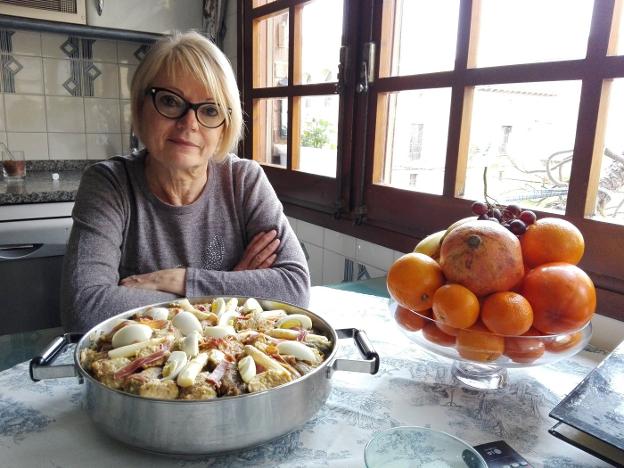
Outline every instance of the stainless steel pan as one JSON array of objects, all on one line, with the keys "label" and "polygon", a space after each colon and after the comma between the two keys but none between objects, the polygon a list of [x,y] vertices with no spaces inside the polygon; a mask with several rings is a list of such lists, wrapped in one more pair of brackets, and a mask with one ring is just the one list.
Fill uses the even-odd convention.
[{"label": "stainless steel pan", "polygon": [[[102,332],[108,333],[120,318],[126,318],[145,308],[170,303],[166,302],[129,310],[99,324],[83,335],[69,334],[56,338],[40,355],[31,360],[30,371],[33,380],[67,377],[77,377],[85,386],[86,408],[97,427],[112,437],[143,450],[172,455],[200,455],[237,450],[258,445],[297,429],[314,416],[325,402],[330,394],[332,373],[337,370],[375,374],[379,369],[380,360],[363,331],[356,329],[334,329],[322,318],[310,311],[282,302],[270,300],[258,300],[264,309],[283,309],[289,313],[305,314],[310,317],[316,330],[331,340],[333,345],[324,362],[312,372],[287,384],[262,392],[202,401],[161,400],[145,398],[109,388],[92,377],[80,364],[80,351],[89,346]],[[354,360],[336,358],[340,338],[352,338],[364,359]],[[73,365],[52,365],[57,355],[68,345],[77,342]],[[205,303],[213,300],[216,296],[192,298],[191,303]],[[248,298],[238,297],[240,303]]]}]

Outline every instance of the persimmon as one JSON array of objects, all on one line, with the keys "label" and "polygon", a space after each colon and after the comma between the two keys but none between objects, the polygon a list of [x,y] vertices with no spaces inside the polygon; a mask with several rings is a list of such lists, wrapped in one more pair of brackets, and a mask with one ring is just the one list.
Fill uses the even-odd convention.
[{"label": "persimmon", "polygon": [[529,302],[533,310],[533,326],[545,334],[557,334],[576,331],[588,322],[594,314],[596,307],[596,292],[593,283],[587,274],[575,265],[560,262],[556,262],[538,266],[526,274],[522,289],[522,294]]},{"label": "persimmon", "polygon": [[504,352],[504,338],[499,335],[493,334],[480,322],[478,322],[468,329],[459,330],[457,337],[456,347],[460,356],[466,359],[482,362],[492,362],[499,358]]},{"label": "persimmon", "polygon": [[447,284],[440,287],[434,294],[432,308],[435,320],[445,325],[456,328],[468,328],[478,320],[480,307],[478,298],[474,293],[464,286],[457,284]]},{"label": "persimmon", "polygon": [[521,236],[520,241],[525,264],[532,268],[543,264],[555,262],[563,262],[576,265],[583,256],[585,246],[583,237],[579,229],[567,220],[551,217],[546,217],[538,220],[533,224],[529,225],[525,233]]},{"label": "persimmon", "polygon": [[445,281],[442,271],[438,263],[429,256],[419,253],[408,253],[395,261],[388,270],[387,279],[387,287],[390,294],[401,306],[416,312],[423,311],[431,308],[434,293]]},{"label": "persimmon", "polygon": [[504,354],[513,361],[519,363],[530,363],[540,358],[545,353],[545,343],[539,338],[531,338],[540,336],[543,334],[538,330],[532,327],[520,337],[504,337],[505,345]]},{"label": "persimmon", "polygon": [[487,328],[494,333],[504,335],[516,336],[521,335],[529,330],[533,321],[533,313],[531,305],[522,295],[509,291],[495,293],[484,299],[481,309],[481,319]]},{"label": "persimmon", "polygon": [[445,333],[437,327],[434,322],[429,322],[423,327],[422,332],[423,336],[428,340],[439,345],[443,346],[450,347],[454,346],[456,341],[456,337]]},{"label": "persimmon", "polygon": [[422,329],[428,321],[426,317],[431,317],[431,310],[424,311],[417,313],[398,305],[397,305],[394,317],[397,323],[403,328],[409,331],[417,331]]},{"label": "persimmon", "polygon": [[482,296],[495,292],[510,290],[520,282],[524,274],[524,268],[520,243],[517,237],[501,225],[490,221],[477,220],[464,223],[457,227],[446,236],[442,242],[440,253],[440,266],[448,282],[461,284],[469,289],[478,296]]}]

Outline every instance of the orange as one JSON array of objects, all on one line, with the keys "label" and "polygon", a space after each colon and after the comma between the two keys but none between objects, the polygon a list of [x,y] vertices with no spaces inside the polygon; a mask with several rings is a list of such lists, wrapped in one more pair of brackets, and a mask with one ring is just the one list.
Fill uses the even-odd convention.
[{"label": "orange", "polygon": [[428,340],[439,345],[444,346],[454,346],[456,341],[456,337],[445,333],[437,327],[434,322],[429,322],[423,327],[422,332],[423,336]]},{"label": "orange", "polygon": [[495,293],[487,297],[484,301],[481,310],[481,318],[486,327],[492,332],[497,334],[514,336],[521,335],[528,331],[532,324],[533,320],[533,312],[530,303],[521,295],[517,293],[508,291]]},{"label": "orange", "polygon": [[437,289],[434,295],[432,307],[434,318],[441,324],[456,328],[467,328],[474,324],[478,319],[480,306],[477,296],[467,288],[458,284],[446,284]]},{"label": "orange", "polygon": [[435,321],[436,326],[443,332],[449,335],[453,336],[457,336],[459,332],[459,329],[445,325],[437,321]]},{"label": "orange", "polygon": [[425,317],[431,317],[431,311],[429,310],[418,313],[414,312],[399,305],[398,304],[395,313],[395,320],[401,327],[409,331],[417,331],[422,329],[428,321]]},{"label": "orange", "polygon": [[542,336],[541,332],[534,328],[530,328],[522,337],[505,337],[505,347],[504,354],[510,358],[514,362],[527,364],[533,362],[539,358],[544,354],[545,348],[544,342],[538,338],[530,338],[534,336]]},{"label": "orange", "polygon": [[493,334],[480,322],[478,322],[469,329],[460,330],[457,337],[456,347],[459,355],[465,359],[482,362],[489,362],[494,361],[502,355],[504,350],[504,337]]},{"label": "orange", "polygon": [[565,219],[547,217],[539,219],[533,224],[528,226],[527,230],[520,238],[523,256],[525,264],[532,268],[546,263],[557,262],[564,262],[576,265],[583,255],[585,246],[583,236],[577,227]]},{"label": "orange", "polygon": [[533,311],[533,326],[545,334],[557,334],[576,331],[587,323],[594,314],[596,306],[596,293],[594,285],[586,273],[574,265],[566,263],[557,262],[542,265],[535,268],[526,275],[523,283],[522,294],[531,304]]},{"label": "orange", "polygon": [[419,253],[408,253],[395,261],[388,270],[387,279],[387,287],[390,294],[400,305],[414,311],[423,311],[431,308],[434,292],[446,282],[439,264],[429,256]]},{"label": "orange", "polygon": [[582,337],[581,331],[570,334],[548,338],[544,339],[545,348],[550,352],[557,353],[565,351],[573,347],[579,343]]}]

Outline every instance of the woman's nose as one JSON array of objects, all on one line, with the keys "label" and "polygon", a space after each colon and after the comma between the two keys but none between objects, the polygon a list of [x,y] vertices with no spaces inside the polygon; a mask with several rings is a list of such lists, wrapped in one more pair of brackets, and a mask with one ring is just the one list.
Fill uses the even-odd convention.
[{"label": "woman's nose", "polygon": [[194,130],[199,128],[199,123],[197,119],[195,111],[190,107],[182,116],[178,118],[177,123],[179,125],[190,128]]}]

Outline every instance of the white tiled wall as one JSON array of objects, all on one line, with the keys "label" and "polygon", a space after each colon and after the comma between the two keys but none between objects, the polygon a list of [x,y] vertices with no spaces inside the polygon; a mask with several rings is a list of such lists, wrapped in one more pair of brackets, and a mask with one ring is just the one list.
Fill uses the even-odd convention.
[{"label": "white tiled wall", "polygon": [[58,159],[100,159],[128,152],[130,123],[129,112],[129,84],[141,56],[142,43],[75,37],[71,39],[68,35],[19,30],[0,29],[3,65],[0,69],[0,141],[5,142],[11,149],[23,150],[27,160]]},{"label": "white tiled wall", "polygon": [[288,217],[290,223],[305,251],[311,275],[312,285],[324,285],[380,277],[385,275],[390,265],[404,253],[396,251],[297,219]]}]

